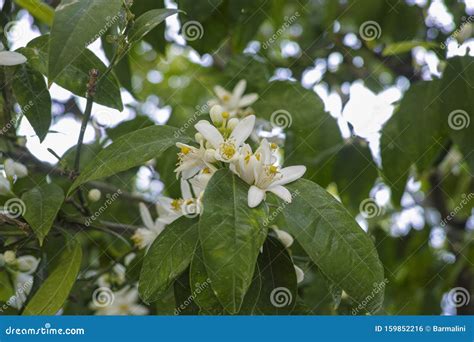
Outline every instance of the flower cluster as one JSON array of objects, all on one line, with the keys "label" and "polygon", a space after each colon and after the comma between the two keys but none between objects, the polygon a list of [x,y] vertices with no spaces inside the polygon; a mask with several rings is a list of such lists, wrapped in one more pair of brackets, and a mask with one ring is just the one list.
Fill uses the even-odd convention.
[{"label": "flower cluster", "polygon": [[[208,183],[214,173],[219,169],[228,168],[249,185],[247,203],[250,208],[257,207],[266,197],[266,193],[270,192],[289,203],[292,199],[292,195],[285,185],[302,177],[306,170],[305,166],[280,167],[278,155],[278,146],[265,139],[260,140],[254,151],[247,141],[254,131],[256,119],[250,106],[258,99],[258,94],[245,94],[246,82],[241,80],[231,93],[220,86],[214,88],[217,98],[209,102],[212,106],[209,114],[212,121],[202,120],[195,124],[195,144],[176,143],[179,149],[177,166],[175,171],[181,185],[182,199],[173,199],[164,197],[159,199],[156,207],[159,217],[154,221],[146,205],[140,203],[140,213],[145,227],[137,230],[132,238],[138,248],[147,248],[164,229],[166,225],[172,222],[181,216],[194,217],[202,212],[202,197]],[[293,238],[287,233],[275,227],[274,232],[287,248],[292,244]],[[297,268],[298,280],[302,280],[302,271]]]}]

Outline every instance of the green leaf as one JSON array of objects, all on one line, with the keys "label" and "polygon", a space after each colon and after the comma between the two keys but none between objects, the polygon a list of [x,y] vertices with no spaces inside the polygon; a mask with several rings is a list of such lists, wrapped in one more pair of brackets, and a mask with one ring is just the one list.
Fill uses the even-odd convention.
[{"label": "green leaf", "polygon": [[33,16],[44,23],[50,26],[52,25],[54,16],[54,9],[50,6],[40,0],[14,0],[16,4],[27,10]]},{"label": "green leaf", "polygon": [[151,31],[155,28],[161,23],[169,16],[178,13],[178,10],[172,9],[155,9],[147,12],[138,17],[135,21],[133,26],[128,34],[129,42],[132,45],[139,41]]},{"label": "green leaf", "polygon": [[47,134],[51,123],[51,98],[44,79],[43,75],[39,72],[35,70],[27,64],[23,64],[16,67],[12,84],[15,96],[21,108],[22,113],[26,116],[29,122],[42,142]]},{"label": "green leaf", "polygon": [[[430,168],[445,142],[447,134],[447,123],[444,119],[437,99],[439,95],[439,81],[432,81],[428,82],[421,82],[413,85],[404,96],[397,110],[383,128],[381,140],[381,150],[383,174],[387,183],[391,188],[393,201],[398,204],[404,191],[411,165],[416,164],[418,171],[422,172]],[[422,126],[424,134],[419,134]]]},{"label": "green leaf", "polygon": [[290,205],[286,205],[283,211],[287,225],[285,229],[294,236],[305,251],[326,277],[342,289],[359,304],[365,303],[364,310],[375,312],[379,309],[383,301],[383,291],[374,292],[374,287],[384,281],[383,269],[372,241],[342,205],[331,195],[315,183],[301,178],[287,187],[295,195]]},{"label": "green leaf", "polygon": [[58,77],[69,64],[80,56],[90,43],[100,37],[102,31],[107,30],[111,23],[119,19],[118,13],[122,5],[122,0],[63,0],[56,9],[53,24],[51,30],[51,36],[49,50],[48,67],[48,77],[50,81],[55,81]]},{"label": "green leaf", "polygon": [[212,314],[222,314],[224,310],[213,290],[211,285],[211,281],[208,275],[204,261],[201,248],[199,247],[193,257],[190,268],[190,285],[192,293],[194,293],[194,300],[200,309],[200,313],[209,315]]},{"label": "green leaf", "polygon": [[388,44],[384,49],[382,53],[383,56],[388,56],[401,54],[409,52],[414,48],[417,47],[423,47],[427,49],[439,47],[439,44],[433,42],[413,41],[402,41],[404,42],[399,42]]},{"label": "green leaf", "polygon": [[142,164],[157,156],[178,142],[188,142],[190,139],[177,133],[177,129],[167,126],[150,126],[122,136],[104,149],[90,162],[84,168],[80,175],[74,182],[69,190],[69,194],[77,187],[86,182],[106,177]]},{"label": "green leaf", "polygon": [[179,275],[189,266],[194,252],[198,237],[197,223],[189,218],[183,217],[168,225],[165,229],[157,238],[151,246],[144,259],[139,282],[139,292],[142,299],[148,303],[157,300],[168,288]]},{"label": "green leaf", "polygon": [[[72,60],[55,80],[55,83],[77,95],[84,97],[87,90],[87,85],[89,78],[89,71],[94,68],[98,69],[100,74],[103,74],[107,68],[102,61],[89,50],[85,49],[78,57]],[[47,77],[48,71],[47,61],[48,55],[49,35],[44,35],[34,39],[28,43],[27,47],[17,50],[28,58],[28,63],[35,69]],[[100,89],[96,94],[94,98],[94,102],[119,110],[123,110],[123,106],[120,93],[120,88],[117,79],[111,73],[101,80]]]},{"label": "green leaf", "polygon": [[285,165],[292,165],[302,164],[308,167],[305,177],[326,185],[327,181],[321,177],[321,169],[326,166],[321,157],[343,141],[335,119],[325,112],[323,103],[313,91],[304,88],[298,83],[276,81],[270,83],[266,90],[262,93],[260,99],[253,106],[257,114],[267,119],[275,125],[281,127],[287,135],[285,146]]},{"label": "green leaf", "polygon": [[[157,52],[164,53],[167,42],[165,38],[165,25],[158,25],[155,29],[151,30],[143,39],[153,47]],[[153,9],[161,8],[165,8],[164,0],[155,0],[151,1],[134,1],[131,10],[137,19],[143,14]]]},{"label": "green leaf", "polygon": [[63,306],[68,297],[72,287],[75,282],[80,269],[82,258],[82,251],[80,243],[71,237],[61,252],[54,260],[54,265],[50,269],[49,275],[27,305],[24,311],[23,315],[53,315],[57,313],[59,309]]},{"label": "green leaf", "polygon": [[378,170],[376,165],[372,158],[372,155],[366,142],[358,140],[354,140],[344,146],[341,150],[337,152],[334,163],[334,179],[337,184],[339,196],[343,204],[353,212],[358,214],[360,204],[363,200],[369,197],[369,193],[373,186],[378,175]]},{"label": "green leaf", "polygon": [[286,314],[290,314],[295,305],[297,296],[297,285],[295,269],[292,261],[287,251],[278,239],[269,236],[263,246],[263,251],[258,258],[258,266],[262,282],[262,288],[260,293],[259,300],[256,310],[259,314],[269,315]]},{"label": "green leaf", "polygon": [[7,302],[15,293],[12,282],[11,281],[9,275],[5,269],[3,268],[4,269],[0,269],[0,303],[5,302]]},{"label": "green leaf", "polygon": [[189,268],[179,276],[173,284],[173,288],[175,303],[176,306],[174,311],[174,315],[199,315],[199,308],[196,304],[194,298],[194,294],[190,286],[190,281]]},{"label": "green leaf", "polygon": [[474,86],[474,58],[469,56],[463,57],[455,57],[448,59],[442,79],[441,90],[441,97],[443,118],[442,123],[448,128],[449,134],[453,140],[459,147],[470,167],[471,173],[474,172],[474,100],[472,95]]},{"label": "green leaf", "polygon": [[44,239],[48,233],[64,200],[64,194],[62,189],[58,185],[44,183],[24,193],[21,198],[25,205],[26,210],[23,216],[30,225],[38,238],[40,245],[42,244]]},{"label": "green leaf", "polygon": [[204,210],[199,221],[199,236],[203,253],[203,258],[214,292],[225,309],[231,313],[237,313],[242,305],[243,300],[252,280],[259,251],[267,234],[267,230],[263,223],[265,216],[263,205],[253,209],[249,208],[247,204],[247,198],[248,186],[240,179],[230,171],[224,169],[216,172],[210,180],[203,197],[203,206]]}]

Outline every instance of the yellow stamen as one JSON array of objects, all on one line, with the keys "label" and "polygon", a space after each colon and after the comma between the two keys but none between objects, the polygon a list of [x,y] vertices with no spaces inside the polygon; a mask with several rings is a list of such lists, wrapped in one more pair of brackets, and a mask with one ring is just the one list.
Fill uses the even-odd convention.
[{"label": "yellow stamen", "polygon": [[171,203],[171,206],[173,210],[177,211],[181,209],[181,204],[182,200],[178,199],[174,199]]},{"label": "yellow stamen", "polygon": [[269,167],[269,173],[272,174],[276,174],[278,171],[278,167],[273,165]]},{"label": "yellow stamen", "polygon": [[235,155],[236,151],[235,145],[232,143],[228,142],[225,142],[221,145],[220,150],[221,148],[221,153],[226,159],[230,159]]},{"label": "yellow stamen", "polygon": [[272,150],[273,148],[273,150],[277,149],[278,145],[274,143],[271,143],[270,146]]},{"label": "yellow stamen", "polygon": [[228,102],[230,100],[230,96],[228,95],[223,95],[222,99],[224,102]]},{"label": "yellow stamen", "polygon": [[221,112],[223,113],[221,114],[224,119],[228,119],[230,115],[227,111],[223,111],[225,112]]},{"label": "yellow stamen", "polygon": [[182,147],[181,148],[181,153],[185,154],[185,155],[189,153],[191,150],[191,148],[184,146]]},{"label": "yellow stamen", "polygon": [[202,174],[210,174],[211,172],[211,170],[210,169],[206,167],[207,168],[204,168],[202,172],[204,173]]}]

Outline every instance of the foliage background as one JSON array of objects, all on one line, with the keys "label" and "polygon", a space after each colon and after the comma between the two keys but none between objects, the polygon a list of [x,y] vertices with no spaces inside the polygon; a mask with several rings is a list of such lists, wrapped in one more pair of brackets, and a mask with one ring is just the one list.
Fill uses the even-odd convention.
[{"label": "foliage background", "polygon": [[[474,81],[472,22],[473,7],[468,1],[332,0],[255,0],[251,1],[213,0],[171,2],[136,0],[130,10],[137,16],[149,10],[166,6],[183,10],[146,35],[143,42],[136,44],[113,70],[120,84],[121,99],[105,94],[93,108],[91,122],[86,128],[81,164],[86,164],[103,146],[136,129],[164,123],[177,127],[191,128],[212,95],[212,86],[219,84],[231,90],[240,79],[247,80],[249,92],[259,92],[260,100],[253,106],[258,116],[270,120],[273,112],[284,109],[292,123],[281,129],[262,124],[261,131],[274,139],[286,140],[285,160],[289,164],[304,164],[309,168],[305,177],[314,181],[339,198],[373,239],[384,268],[387,285],[382,314],[473,314],[473,302],[456,308],[446,298],[451,289],[462,288],[472,295],[474,288],[473,208],[474,133],[474,104],[472,100]],[[102,231],[83,231],[79,236],[83,254],[80,276],[90,269],[107,271],[131,251],[128,226],[141,226],[137,205],[141,201],[151,204],[161,192],[172,197],[179,196],[179,185],[172,170],[176,161],[176,150],[170,149],[149,165],[133,168],[100,181],[83,185],[83,192],[95,187],[111,197],[119,188],[125,193],[102,213],[100,219],[111,224]],[[51,124],[42,144],[26,119],[18,121],[10,136],[1,138],[4,155],[28,164],[31,176],[16,183],[17,190],[30,188],[47,175],[66,190],[71,183],[64,171],[72,169],[76,142],[85,106],[85,82],[66,90],[55,84],[50,87],[52,103]],[[15,21],[16,26],[4,35],[3,46],[21,50],[26,56],[35,46],[32,37],[51,32],[51,12],[60,1],[46,1],[3,1],[2,26]],[[350,299],[330,296],[335,292],[297,244],[292,250],[294,258],[305,271],[306,278],[297,290],[305,305],[305,311],[314,314],[351,314]],[[66,314],[90,314],[89,302],[96,284],[81,280],[75,282],[64,308]],[[114,55],[109,37],[113,24],[89,48],[106,62]],[[19,254],[32,253],[44,259],[48,252],[29,237],[22,237],[13,245]],[[1,227],[2,252],[12,248],[12,237],[20,236],[17,225],[4,221]],[[53,228],[53,235],[65,230],[76,233],[81,227],[59,220]],[[149,308],[153,314],[173,313],[174,304],[161,302]],[[3,127],[8,121],[5,112],[10,87],[3,83]],[[126,282],[134,283],[139,275],[130,266]],[[93,212],[104,206],[105,197],[89,206]],[[70,202],[60,210],[74,216],[75,208]],[[23,107],[28,95],[22,101],[13,83],[18,103]],[[60,164],[47,148],[62,156]],[[34,279],[43,279],[41,264]],[[89,24],[85,21],[71,24],[81,28]],[[12,5],[12,12],[5,13],[7,4]],[[114,94],[113,84],[105,85]],[[6,313],[19,313],[10,307]],[[71,254],[80,253],[71,246]]]}]

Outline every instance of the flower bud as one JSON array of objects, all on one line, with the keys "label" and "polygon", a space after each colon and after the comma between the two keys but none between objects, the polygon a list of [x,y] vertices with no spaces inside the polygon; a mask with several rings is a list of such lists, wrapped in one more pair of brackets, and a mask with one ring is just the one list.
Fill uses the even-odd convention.
[{"label": "flower bud", "polygon": [[209,163],[214,163],[216,160],[215,156],[216,152],[214,149],[208,149],[205,151],[204,160]]},{"label": "flower bud", "polygon": [[292,236],[288,233],[286,231],[274,228],[275,234],[276,232],[277,237],[280,241],[285,247],[286,248],[288,248],[293,244],[294,240]]},{"label": "flower bud", "polygon": [[232,130],[236,127],[239,122],[240,121],[236,118],[233,118],[229,120],[227,124],[227,128],[231,129]]},{"label": "flower bud", "polygon": [[295,274],[296,272],[297,283],[301,283],[304,279],[304,273],[302,269],[295,265],[294,264]]},{"label": "flower bud", "polygon": [[88,194],[88,197],[90,201],[95,202],[99,201],[101,197],[101,191],[97,189],[91,189]]},{"label": "flower bud", "polygon": [[201,133],[196,133],[194,137],[195,137],[196,142],[200,144],[204,141],[204,138]]},{"label": "flower bud", "polygon": [[215,125],[220,125],[223,121],[222,112],[223,114],[223,108],[219,105],[215,105],[211,108],[210,112],[210,116],[212,121]]},{"label": "flower bud", "polygon": [[16,255],[14,251],[10,250],[8,250],[4,252],[3,256],[6,264],[10,264],[14,263],[16,259]]}]

